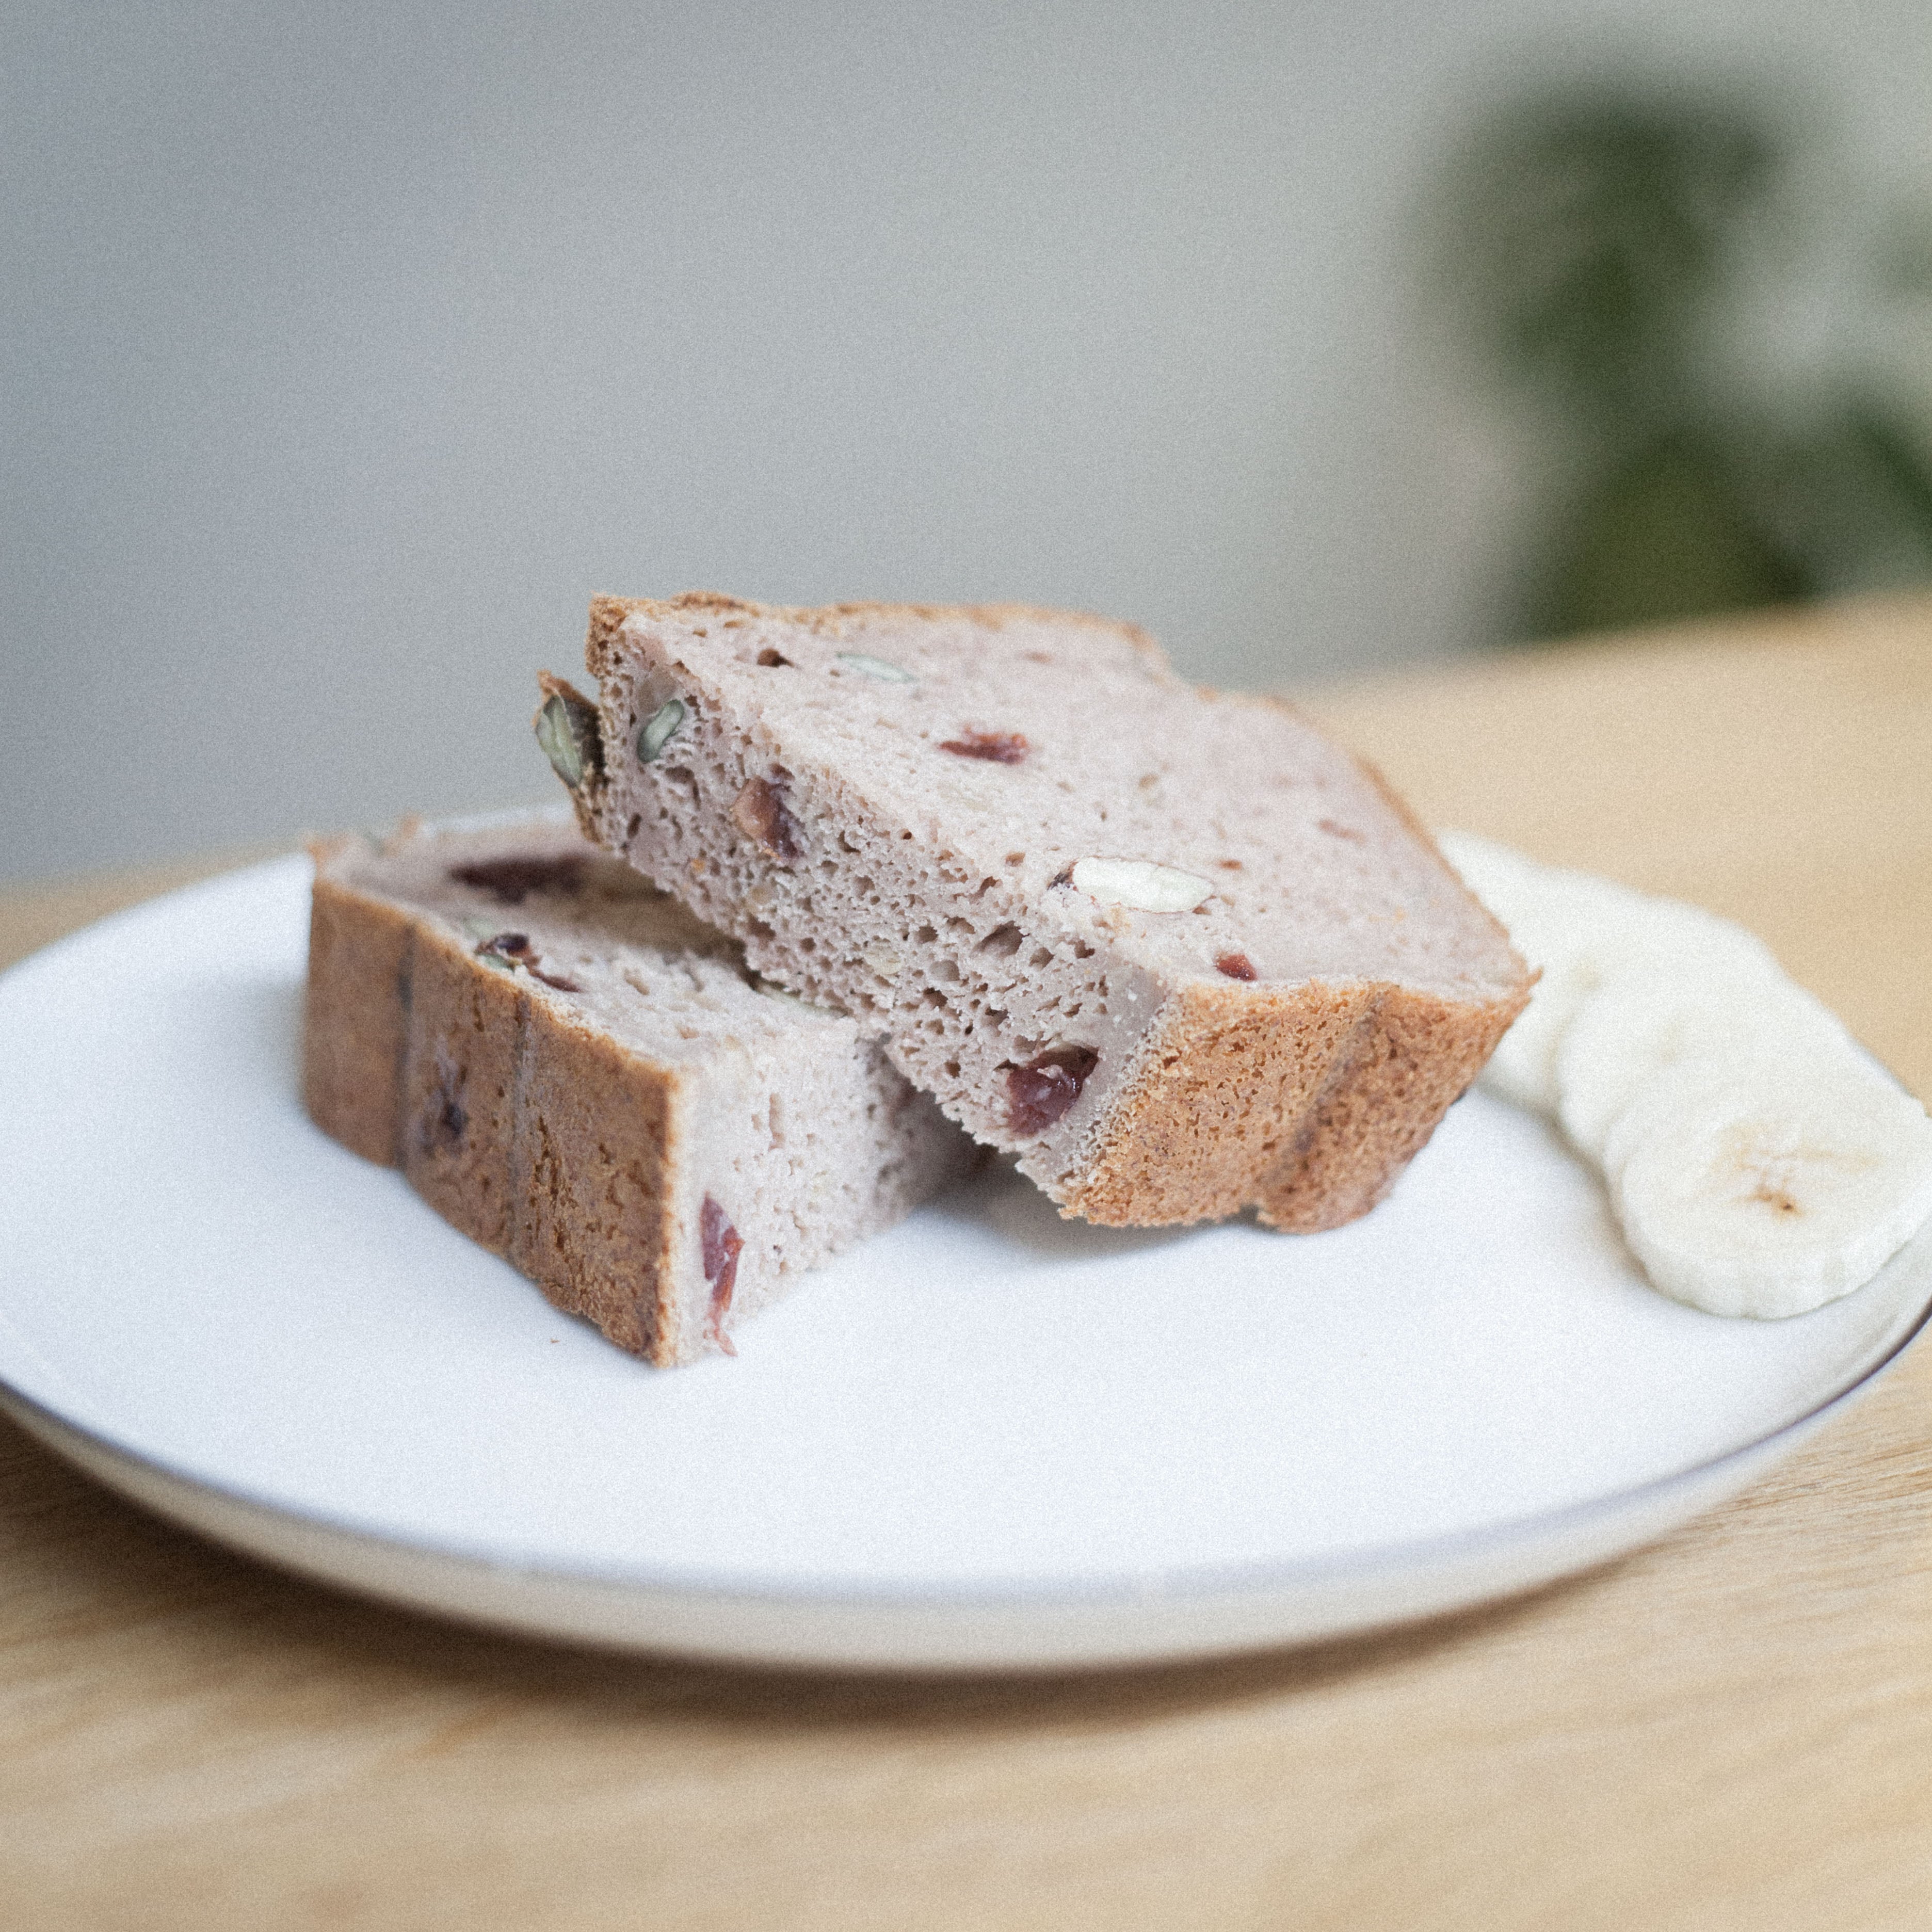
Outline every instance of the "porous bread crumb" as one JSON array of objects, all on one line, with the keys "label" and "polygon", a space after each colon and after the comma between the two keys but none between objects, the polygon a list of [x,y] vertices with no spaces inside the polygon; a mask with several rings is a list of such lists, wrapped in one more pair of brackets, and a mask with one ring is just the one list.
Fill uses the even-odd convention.
[{"label": "porous bread crumb", "polygon": [[833,1252],[892,1223],[970,1164],[971,1148],[849,1019],[762,988],[737,948],[551,813],[461,830],[406,829],[382,849],[353,836],[317,844],[304,1038],[304,1101],[318,1125],[367,1159],[397,1166],[446,1220],[530,1276],[556,1305],[591,1320],[617,1346],[664,1366],[729,1347],[731,1331]]},{"label": "porous bread crumb", "polygon": [[[1528,971],[1379,778],[1276,700],[1192,689],[1132,626],[1028,608],[848,604],[794,610],[699,592],[667,602],[600,598],[592,606],[587,662],[599,682],[604,769],[574,793],[586,831],[742,941],[754,966],[813,999],[837,1003],[885,1040],[895,1064],[981,1140],[1004,1149],[1068,1212],[1114,1224],[1194,1221],[1252,1207],[1276,1226],[1333,1226],[1372,1205],[1472,1077],[1527,996]],[[646,764],[635,754],[639,728],[673,697],[688,707],[681,728]],[[1000,757],[950,754],[958,745],[1000,745]]]}]

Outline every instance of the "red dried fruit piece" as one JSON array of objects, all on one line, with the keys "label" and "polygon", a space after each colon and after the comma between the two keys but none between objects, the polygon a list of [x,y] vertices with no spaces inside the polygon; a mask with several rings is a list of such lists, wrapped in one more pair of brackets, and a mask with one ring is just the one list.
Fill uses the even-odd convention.
[{"label": "red dried fruit piece", "polygon": [[1086,1082],[1098,1062],[1098,1054],[1083,1046],[1050,1049],[1024,1065],[1007,1070],[1008,1124],[1010,1131],[1022,1136],[1036,1136],[1062,1118],[1078,1098]]},{"label": "red dried fruit piece", "polygon": [[1018,733],[994,733],[968,730],[960,738],[941,742],[938,748],[955,755],[1009,765],[1016,765],[1024,761],[1030,752],[1028,740]]},{"label": "red dried fruit piece", "polygon": [[514,856],[464,865],[450,868],[448,876],[454,881],[489,892],[501,905],[518,905],[532,890],[576,891],[580,885],[585,860],[580,855],[569,855],[548,859]]},{"label": "red dried fruit piece", "polygon": [[742,1240],[718,1204],[707,1193],[700,1209],[700,1236],[704,1272],[711,1288],[707,1330],[724,1352],[735,1355],[736,1351],[722,1326],[730,1307]]},{"label": "red dried fruit piece", "polygon": [[533,977],[558,990],[574,993],[583,990],[578,983],[567,977],[544,971],[537,962],[539,956],[531,946],[526,934],[517,932],[500,933],[481,943],[476,949],[478,956],[502,959],[513,967],[521,964]]},{"label": "red dried fruit piece", "polygon": [[730,816],[734,826],[775,857],[789,866],[804,855],[798,826],[784,802],[784,780],[781,775],[771,779],[754,778],[745,784],[732,806]]},{"label": "red dried fruit piece", "polygon": [[1224,975],[1234,980],[1250,982],[1258,978],[1256,969],[1244,952],[1231,952],[1218,956],[1215,962],[1217,970]]}]

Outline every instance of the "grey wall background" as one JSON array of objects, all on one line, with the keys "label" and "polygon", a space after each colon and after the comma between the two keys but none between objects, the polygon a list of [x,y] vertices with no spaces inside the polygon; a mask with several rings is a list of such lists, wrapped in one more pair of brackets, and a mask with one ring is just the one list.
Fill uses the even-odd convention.
[{"label": "grey wall background", "polygon": [[[1452,651],[1482,634],[1481,571],[1520,490],[1506,434],[1462,398],[1415,297],[1414,213],[1444,142],[1480,102],[1523,74],[1640,53],[1660,70],[1790,73],[1850,106],[1847,170],[1931,182],[1932,10],[1918,0],[1846,8],[1600,0],[1587,16],[1547,0],[1262,5],[909,5],[250,6],[194,4],[8,8],[1,100],[0,675],[10,729],[0,770],[0,878],[19,878],[326,826],[546,796],[551,784],[526,730],[536,667],[574,668],[588,594],[712,587],[794,602],[854,596],[1025,600],[1094,608],[1148,623],[1193,674],[1230,683],[1283,684]],[[1772,314],[1750,356],[1792,358],[1844,344],[1827,286],[1804,315]],[[1864,345],[1925,378],[1932,344],[1908,336]]]}]

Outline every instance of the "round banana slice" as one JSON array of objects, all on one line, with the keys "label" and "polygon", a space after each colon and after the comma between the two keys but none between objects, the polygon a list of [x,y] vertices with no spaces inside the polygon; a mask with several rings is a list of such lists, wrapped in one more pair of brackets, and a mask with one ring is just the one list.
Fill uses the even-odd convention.
[{"label": "round banana slice", "polygon": [[1508,849],[1466,834],[1448,833],[1441,838],[1442,850],[1478,897],[1506,927],[1516,949],[1541,975],[1526,1008],[1504,1036],[1480,1076],[1484,1087],[1520,1105],[1553,1115],[1562,1098],[1557,1058],[1569,1026],[1598,989],[1628,972],[1664,967],[1685,978],[1757,968],[1775,976],[1776,963],[1762,944],[1743,929],[1691,906],[1651,897],[1606,880],[1539,865]]},{"label": "round banana slice", "polygon": [[1612,1198],[1627,1241],[1654,1286],[1674,1298],[1716,1314],[1778,1319],[1805,1312],[1864,1286],[1932,1214],[1932,1121],[1917,1101],[1862,1064],[1754,1064],[1731,1069],[1702,1058],[1669,1067],[1647,1081],[1618,1118],[1606,1148]]},{"label": "round banana slice", "polygon": [[1600,983],[1591,964],[1576,955],[1561,953],[1540,961],[1515,927],[1510,928],[1512,940],[1528,962],[1540,972],[1528,1003],[1504,1036],[1478,1076],[1480,1085],[1521,1107],[1552,1115],[1560,1100],[1556,1059],[1565,1030],[1573,1016]]},{"label": "round banana slice", "polygon": [[1528,876],[1548,869],[1511,848],[1470,833],[1451,830],[1436,832],[1438,848],[1475,896],[1494,910],[1493,896],[1508,894],[1513,885]]},{"label": "round banana slice", "polygon": [[1696,968],[1647,960],[1612,972],[1576,1007],[1558,1044],[1555,1064],[1558,1118],[1572,1144],[1582,1154],[1602,1162],[1610,1130],[1636,1093],[1660,1071],[1684,1061],[1700,1058],[1731,1066],[1766,1063],[1841,1064],[1858,1051],[1834,1016],[1768,962],[1742,953]]},{"label": "round banana slice", "polygon": [[1540,975],[1527,1006],[1501,1041],[1480,1078],[1485,1087],[1519,1105],[1548,1114],[1555,1112],[1558,1097],[1554,1062],[1562,1036],[1579,1006],[1600,983],[1604,956],[1614,946],[1616,932],[1642,902],[1612,884],[1538,866],[1508,854],[1514,863],[1505,868],[1487,864],[1477,868],[1483,882],[1465,874],[1478,896],[1504,926],[1516,949]]}]

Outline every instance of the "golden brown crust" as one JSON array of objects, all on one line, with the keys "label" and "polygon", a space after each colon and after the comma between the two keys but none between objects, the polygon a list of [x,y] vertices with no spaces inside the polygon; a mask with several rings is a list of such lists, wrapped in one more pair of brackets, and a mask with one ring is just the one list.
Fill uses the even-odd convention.
[{"label": "golden brown crust", "polygon": [[1304,1135],[1257,1186],[1259,1217],[1264,1224],[1298,1232],[1343,1226],[1374,1207],[1430,1136],[1447,1109],[1470,1084],[1528,997],[1494,1005],[1460,1004],[1394,985],[1381,986],[1338,1057],[1326,1090],[1316,1100]]},{"label": "golden brown crust", "polygon": [[532,1018],[521,1110],[524,1127],[514,1167],[518,1216],[510,1259],[537,1282],[552,1303],[590,1320],[618,1345],[664,1366],[679,1358],[680,1337],[675,1333],[670,1250],[676,1109],[674,1074],[643,1077],[638,1064],[605,1034],[543,1008],[528,994]]},{"label": "golden brown crust", "polygon": [[484,967],[463,946],[430,926],[418,926],[401,1107],[400,1165],[412,1186],[446,1220],[478,1244],[506,1256],[511,1251],[512,1173],[519,1118],[528,1000],[512,975]]},{"label": "golden brown crust", "polygon": [[1110,1106],[1102,1140],[1107,1151],[1076,1183],[1064,1210],[1106,1226],[1163,1225],[1225,1216],[1255,1205],[1264,1224],[1303,1232],[1342,1225],[1376,1205],[1471,1082],[1528,997],[1496,1004],[1454,1002],[1388,983],[1328,986],[1317,981],[1292,990],[1196,985],[1174,998],[1127,1088]]},{"label": "golden brown crust", "polygon": [[312,844],[317,871],[313,896],[304,1023],[303,1102],[311,1118],[333,1138],[364,1158],[386,1166],[398,1164],[398,1101],[407,1033],[414,927],[400,910],[340,888],[326,877],[325,868],[350,841]]},{"label": "golden brown crust", "polygon": [[368,1159],[401,1168],[414,1189],[453,1226],[531,1276],[554,1305],[591,1320],[619,1346],[663,1366],[678,1359],[670,1267],[671,1175],[675,1163],[676,1075],[638,1061],[426,920],[328,876],[327,866],[356,842],[318,846],[304,1036],[304,1102],[319,1126]]},{"label": "golden brown crust", "polygon": [[1226,1216],[1256,1202],[1257,1177],[1270,1172],[1303,1133],[1307,1118],[1372,996],[1368,989],[1313,985],[1289,990],[1230,985],[1190,986],[1169,1002],[1133,1073],[1108,1108],[1101,1137],[1106,1153],[1076,1180],[1064,1210],[1106,1226],[1157,1225]]}]

